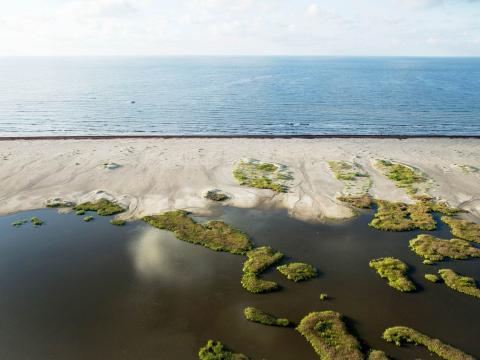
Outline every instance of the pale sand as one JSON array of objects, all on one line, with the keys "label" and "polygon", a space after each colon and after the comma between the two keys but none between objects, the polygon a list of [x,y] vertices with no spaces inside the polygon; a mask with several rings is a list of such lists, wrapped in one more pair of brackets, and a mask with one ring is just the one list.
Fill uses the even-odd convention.
[{"label": "pale sand", "polygon": [[[326,160],[353,160],[361,164],[374,181],[370,192],[375,198],[411,202],[408,196],[372,166],[373,159],[390,159],[418,167],[435,181],[429,194],[471,211],[476,217],[480,217],[480,172],[465,173],[457,164],[480,168],[480,140],[474,139],[268,139],[175,139],[47,140],[20,140],[0,141],[0,214],[45,207],[47,199],[58,198],[79,202],[106,195],[97,191],[102,190],[129,207],[126,218],[135,218],[172,209],[185,209],[200,213],[212,208],[212,202],[202,197],[207,189],[218,188],[234,196],[226,204],[239,207],[272,206],[288,209],[291,216],[306,220],[338,219],[351,217],[354,213],[348,206],[336,200],[344,185],[332,176]],[[236,162],[245,157],[285,164],[293,171],[294,180],[288,194],[276,194],[268,190],[258,190],[238,185],[232,175],[232,168]],[[121,164],[118,169],[105,169],[101,165],[110,162]]]}]

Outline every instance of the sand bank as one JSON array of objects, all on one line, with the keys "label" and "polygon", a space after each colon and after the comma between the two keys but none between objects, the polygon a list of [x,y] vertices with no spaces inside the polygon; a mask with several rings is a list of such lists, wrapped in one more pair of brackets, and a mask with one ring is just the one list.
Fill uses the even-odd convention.
[{"label": "sand bank", "polygon": [[[266,139],[237,138],[231,139],[172,138],[168,139],[108,139],[16,140],[0,141],[0,214],[44,207],[47,200],[55,198],[78,202],[98,197],[111,197],[128,206],[127,218],[134,218],[171,209],[185,209],[197,212],[205,212],[214,204],[202,197],[208,189],[217,188],[233,195],[225,204],[241,207],[270,206],[286,208],[293,217],[316,221],[330,218],[341,219],[353,216],[354,211],[336,198],[342,192],[343,184],[333,177],[327,163],[328,160],[345,160],[358,162],[370,175],[373,183],[370,192],[376,198],[397,201],[412,202],[404,190],[397,187],[371,164],[376,159],[387,159],[402,162],[419,168],[433,180],[429,194],[447,201],[452,205],[470,210],[474,216],[480,217],[480,172],[475,170],[480,167],[480,139],[378,139],[374,138]],[[251,158],[288,165],[294,177],[288,193],[282,194],[240,186],[232,176],[232,168],[241,158]]]}]

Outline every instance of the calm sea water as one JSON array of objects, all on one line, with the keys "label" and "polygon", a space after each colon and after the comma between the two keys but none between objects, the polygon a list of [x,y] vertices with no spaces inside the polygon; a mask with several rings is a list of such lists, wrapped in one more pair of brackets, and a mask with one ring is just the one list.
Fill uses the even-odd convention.
[{"label": "calm sea water", "polygon": [[0,136],[152,134],[165,135],[227,135],[250,134],[276,135],[283,134],[365,134],[386,135],[391,134],[414,135],[480,135],[480,58],[330,58],[256,57],[216,58],[209,57],[151,58],[0,58]]}]

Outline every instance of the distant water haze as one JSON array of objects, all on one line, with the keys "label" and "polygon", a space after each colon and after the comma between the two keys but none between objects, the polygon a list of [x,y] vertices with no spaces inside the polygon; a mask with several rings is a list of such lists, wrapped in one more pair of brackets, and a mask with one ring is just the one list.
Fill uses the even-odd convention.
[{"label": "distant water haze", "polygon": [[325,135],[480,135],[480,58],[370,58],[298,57],[106,57],[42,57],[22,58],[6,57],[0,59],[0,136],[109,135]]}]

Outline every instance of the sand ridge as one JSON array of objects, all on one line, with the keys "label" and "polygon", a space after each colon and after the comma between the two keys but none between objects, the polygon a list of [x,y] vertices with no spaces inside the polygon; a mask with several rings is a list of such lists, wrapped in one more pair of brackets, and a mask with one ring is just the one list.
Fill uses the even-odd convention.
[{"label": "sand ridge", "polygon": [[[328,165],[327,160],[344,160],[358,162],[372,179],[371,195],[380,199],[412,202],[409,196],[372,165],[375,159],[389,159],[417,167],[434,181],[429,194],[471,211],[473,216],[480,217],[480,173],[476,171],[465,172],[461,164],[480,169],[480,139],[417,138],[409,139],[338,138],[300,139],[263,139],[241,138],[224,139],[206,138],[170,138],[166,139],[106,139],[12,140],[0,142],[0,214],[45,207],[47,199],[58,198],[76,202],[105,197],[116,199],[130,208],[123,218],[135,218],[174,209],[184,209],[196,212],[205,212],[212,208],[213,203],[202,196],[208,189],[217,188],[233,195],[227,204],[240,207],[268,206],[286,208],[292,216],[305,220],[317,221],[348,218],[354,215],[353,210],[335,198],[342,192],[343,184],[334,177]],[[294,176],[288,193],[282,194],[240,186],[232,176],[233,166],[244,157],[287,165]],[[112,167],[104,164],[119,164]]]}]

